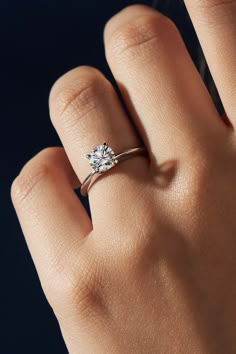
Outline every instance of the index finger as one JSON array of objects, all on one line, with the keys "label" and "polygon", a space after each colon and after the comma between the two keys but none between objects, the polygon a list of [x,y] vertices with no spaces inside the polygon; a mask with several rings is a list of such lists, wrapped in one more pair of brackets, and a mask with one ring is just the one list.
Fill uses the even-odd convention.
[{"label": "index finger", "polygon": [[[39,275],[40,279],[45,291],[48,295],[48,286],[52,287],[60,279],[65,275],[67,283],[69,280],[69,274],[75,267],[78,262],[78,254],[81,246],[85,238],[92,229],[91,221],[85,209],[73,191],[74,183],[79,183],[68,160],[63,148],[51,148],[43,151],[36,156],[25,166],[20,174],[13,183],[12,190],[12,197],[15,208],[31,254]],[[61,280],[58,285],[62,286]]]}]

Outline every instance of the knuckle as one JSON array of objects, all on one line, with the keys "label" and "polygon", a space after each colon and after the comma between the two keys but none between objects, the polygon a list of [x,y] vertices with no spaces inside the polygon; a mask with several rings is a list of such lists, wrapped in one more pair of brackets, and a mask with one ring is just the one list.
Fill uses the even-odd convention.
[{"label": "knuckle", "polygon": [[11,187],[11,196],[14,203],[16,205],[19,207],[24,205],[27,200],[27,202],[30,200],[37,194],[37,191],[42,183],[47,177],[49,173],[49,167],[47,163],[41,163],[34,165],[30,161],[24,168],[18,177],[14,181]]},{"label": "knuckle", "polygon": [[11,188],[11,196],[14,203],[19,206],[27,200],[28,201],[37,193],[37,189],[40,189],[42,184],[48,177],[53,175],[56,163],[58,156],[63,150],[59,146],[59,148],[50,147],[44,149],[40,152],[25,165],[20,173],[13,182]]},{"label": "knuckle", "polygon": [[66,117],[69,117],[70,125],[73,124],[73,118],[77,118],[75,120],[76,122],[86,116],[91,110],[95,110],[99,105],[105,89],[108,84],[108,82],[102,74],[97,69],[90,67],[81,67],[76,70],[76,74],[72,77],[70,81],[64,85],[57,92],[53,94],[53,105],[56,110],[57,115],[52,115],[52,120],[54,117],[61,119],[66,124],[68,120]]},{"label": "knuckle", "polygon": [[87,319],[91,313],[95,313],[102,308],[103,301],[103,297],[101,291],[101,287],[99,281],[96,276],[94,272],[92,272],[85,277],[84,274],[81,281],[73,288],[69,298],[70,298],[72,302],[78,310],[81,319]]},{"label": "knuckle", "polygon": [[170,40],[170,37],[175,36],[178,32],[178,31],[174,23],[168,18],[162,15],[161,16],[145,15],[141,15],[133,20],[129,23],[127,23],[116,30],[114,32],[111,36],[108,46],[110,52],[115,52],[116,56],[118,54],[131,53],[132,56],[134,50],[142,50],[143,47],[152,46],[154,42],[161,43],[159,42],[165,43],[167,39]]},{"label": "knuckle", "polygon": [[199,0],[194,3],[194,10],[199,16],[200,21],[206,25],[210,27],[222,29],[222,25],[229,24],[229,22],[234,24],[234,16],[232,16],[236,11],[236,0]]},{"label": "knuckle", "polygon": [[200,6],[198,7],[202,10],[212,10],[217,9],[231,7],[233,4],[235,7],[236,1],[234,0],[197,0],[195,6]]},{"label": "knuckle", "polygon": [[98,264],[94,260],[86,259],[81,254],[79,264],[75,265],[69,269],[69,267],[61,269],[53,270],[50,279],[46,279],[42,285],[49,302],[59,317],[65,317],[71,312],[76,312],[80,319],[87,319],[91,317],[92,313],[96,313],[102,309],[103,305],[103,297],[101,291],[101,272]]}]

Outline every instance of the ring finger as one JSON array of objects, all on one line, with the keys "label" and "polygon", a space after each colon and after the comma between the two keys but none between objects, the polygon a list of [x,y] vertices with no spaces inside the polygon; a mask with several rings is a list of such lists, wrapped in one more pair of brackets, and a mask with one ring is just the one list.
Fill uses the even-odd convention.
[{"label": "ring finger", "polygon": [[[70,161],[81,183],[91,171],[86,155],[96,146],[105,142],[117,153],[140,145],[139,140],[111,84],[103,75],[100,71],[95,68],[86,66],[81,66],[66,74],[57,81],[52,90],[50,96],[50,112],[52,121],[57,131],[64,146]],[[92,215],[95,208],[94,216],[100,219],[107,217],[107,213],[111,211],[114,203],[114,198],[116,198],[116,210],[119,206],[119,200],[123,199],[115,197],[121,195],[127,187],[127,183],[129,183],[129,193],[132,193],[133,180],[130,176],[140,176],[146,169],[140,169],[140,164],[145,164],[146,159],[139,157],[131,158],[128,162],[123,162],[110,173],[109,171],[93,185],[89,193]],[[124,210],[123,205],[119,210]],[[109,179],[105,178],[109,173]],[[104,215],[104,208],[106,208],[106,212]]]}]

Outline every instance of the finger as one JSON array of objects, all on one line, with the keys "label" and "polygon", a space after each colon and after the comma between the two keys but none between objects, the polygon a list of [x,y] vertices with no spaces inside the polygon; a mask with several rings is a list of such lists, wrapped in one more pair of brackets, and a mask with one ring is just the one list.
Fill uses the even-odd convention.
[{"label": "finger", "polygon": [[209,0],[186,0],[185,2],[188,9],[202,47],[212,74],[220,95],[227,115],[232,121],[235,126],[236,122],[236,1],[234,0],[229,1]]},{"label": "finger", "polygon": [[57,281],[57,274],[64,273],[64,271],[71,270],[78,261],[78,251],[86,237],[92,228],[91,222],[87,213],[73,190],[78,181],[65,154],[64,149],[60,148],[51,148],[45,150],[32,159],[23,169],[12,185],[12,199],[31,254],[42,282],[46,286],[48,283]]},{"label": "finger", "polygon": [[[51,91],[50,100],[50,110],[52,121],[67,152],[67,154],[81,182],[84,180],[91,171],[86,155],[90,153],[93,148],[106,142],[113,150],[116,154],[130,148],[136,147],[140,145],[139,141],[134,130],[123,109],[111,84],[103,75],[103,74],[93,67],[82,66],[64,75],[58,80]],[[89,192],[90,201],[93,220],[97,217],[101,222],[102,218],[107,223],[108,214],[114,207],[119,208],[119,203],[123,206],[120,200],[120,196],[126,189],[129,193],[132,188],[131,186],[134,182],[134,177],[143,174],[140,171],[145,159],[141,157],[136,157],[121,163],[111,170],[107,172],[95,182]]]},{"label": "finger", "polygon": [[216,139],[221,132],[223,125],[208,93],[197,71],[194,66],[179,34],[173,23],[155,10],[143,5],[135,5],[127,8],[119,13],[110,20],[105,27],[104,36],[106,55],[109,65],[118,84],[128,107],[136,124],[144,126],[149,137],[152,149],[160,161],[181,156],[189,156],[195,153],[197,144],[203,146],[211,138]]}]

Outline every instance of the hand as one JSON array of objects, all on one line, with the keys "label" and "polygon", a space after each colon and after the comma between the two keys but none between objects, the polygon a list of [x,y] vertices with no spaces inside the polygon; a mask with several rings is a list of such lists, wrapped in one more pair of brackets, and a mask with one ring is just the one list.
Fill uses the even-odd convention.
[{"label": "hand", "polygon": [[189,56],[177,30],[171,21],[153,9],[140,5],[128,7],[110,20],[105,29],[105,49],[108,62],[136,126],[148,150],[149,158],[138,156],[121,163],[98,179],[89,192],[92,221],[74,192],[91,170],[85,156],[97,145],[107,142],[117,153],[141,144],[110,82],[95,68],[82,66],[66,74],[54,85],[50,97],[50,110],[53,123],[66,149],[52,148],[44,150],[27,164],[13,184],[12,195],[14,204],[45,293],[57,317],[67,346],[70,353],[146,353],[208,353],[236,353],[236,255],[236,163],[235,133],[232,127],[236,122],[236,1],[187,0],[187,4],[224,105],[226,113],[232,125],[226,125],[217,112],[205,87]]}]

